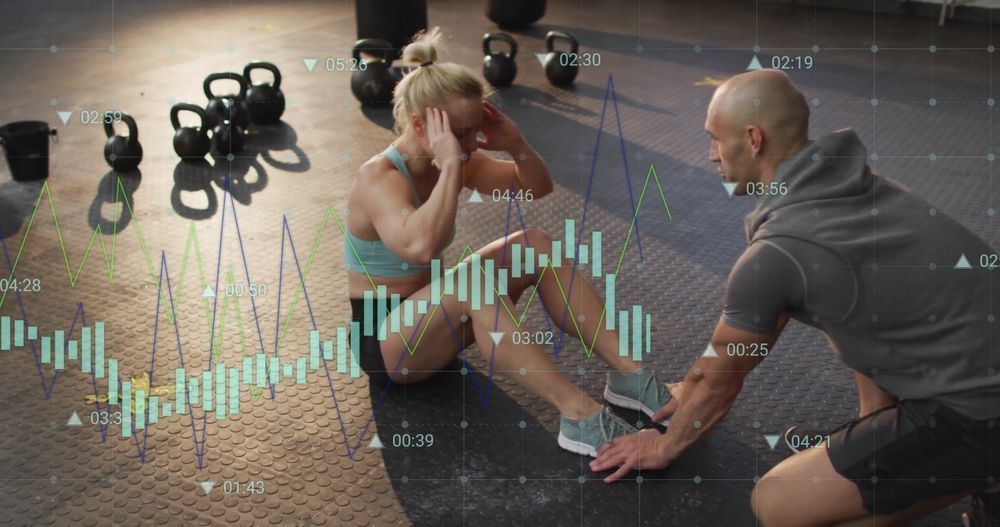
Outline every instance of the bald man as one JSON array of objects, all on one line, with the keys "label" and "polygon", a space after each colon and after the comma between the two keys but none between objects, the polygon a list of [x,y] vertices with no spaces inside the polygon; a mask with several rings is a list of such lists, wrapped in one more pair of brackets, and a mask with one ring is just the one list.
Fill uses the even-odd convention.
[{"label": "bald man", "polygon": [[[736,75],[718,88],[709,107],[705,127],[711,139],[710,154],[724,181],[736,183],[735,195],[752,195],[759,203],[744,221],[749,244],[728,276],[723,312],[710,341],[717,357],[699,357],[675,390],[676,398],[652,418],[657,421],[673,416],[666,434],[650,429],[606,443],[590,466],[595,471],[619,468],[604,481],[614,481],[636,468],[664,468],[723,420],[741,390],[745,376],[769,354],[790,317],[824,332],[838,358],[855,372],[860,404],[860,417],[817,438],[820,448],[804,448],[766,473],[753,489],[751,507],[763,526],[902,525],[974,493],[974,510],[966,519],[973,525],[1000,525],[996,494],[986,493],[1000,475],[1000,431],[993,428],[1000,415],[1000,339],[993,339],[991,305],[1000,306],[1000,285],[991,285],[989,268],[956,264],[964,254],[969,262],[991,261],[994,251],[969,230],[867,166],[868,152],[850,129],[808,141],[809,109],[802,94],[782,71],[765,70]],[[797,349],[781,350],[773,360],[796,360]]]}]

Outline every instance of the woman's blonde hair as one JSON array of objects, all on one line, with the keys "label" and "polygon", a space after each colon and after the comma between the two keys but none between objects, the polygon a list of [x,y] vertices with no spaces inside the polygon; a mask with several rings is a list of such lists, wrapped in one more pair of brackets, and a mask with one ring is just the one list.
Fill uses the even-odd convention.
[{"label": "woman's blonde hair", "polygon": [[442,38],[442,32],[437,26],[428,31],[422,31],[403,49],[402,64],[407,67],[416,67],[405,75],[395,88],[393,95],[393,113],[396,133],[401,135],[410,125],[410,115],[415,113],[422,115],[427,107],[445,104],[451,96],[482,98],[485,92],[483,83],[470,68],[459,64],[447,62],[437,62],[438,52],[442,48],[439,42]]}]

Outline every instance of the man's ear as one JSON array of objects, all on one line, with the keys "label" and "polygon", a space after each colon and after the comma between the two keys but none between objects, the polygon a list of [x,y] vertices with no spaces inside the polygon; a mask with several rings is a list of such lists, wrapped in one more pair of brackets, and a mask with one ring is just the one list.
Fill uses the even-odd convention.
[{"label": "man's ear", "polygon": [[761,158],[764,146],[764,137],[762,129],[753,123],[746,126],[746,135],[750,148],[751,153],[753,158],[756,159]]}]

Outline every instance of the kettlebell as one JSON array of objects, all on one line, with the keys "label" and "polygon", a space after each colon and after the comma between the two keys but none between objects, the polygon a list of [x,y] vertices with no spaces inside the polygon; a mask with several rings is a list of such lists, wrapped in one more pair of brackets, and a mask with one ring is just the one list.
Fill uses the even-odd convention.
[{"label": "kettlebell", "polygon": [[142,159],[143,151],[138,139],[137,125],[133,117],[121,112],[121,121],[125,122],[129,131],[129,136],[116,135],[114,130],[113,123],[105,118],[104,127],[107,138],[104,148],[104,157],[106,161],[116,172],[128,172],[136,169]]},{"label": "kettlebell", "polygon": [[[515,60],[518,47],[515,40],[509,34],[497,32],[484,35],[483,46],[484,56],[483,72],[484,76],[489,83],[496,87],[505,87],[511,85],[517,73],[517,68]],[[492,42],[498,40],[507,43],[510,48],[509,53],[493,53],[490,48]]]},{"label": "kettlebell", "polygon": [[[389,105],[392,101],[393,91],[401,75],[395,75],[390,70],[390,66],[395,50],[391,44],[384,40],[371,38],[366,38],[356,42],[352,52],[352,57],[359,66],[357,70],[353,72],[351,79],[351,88],[354,95],[362,104],[374,106]],[[360,56],[362,52],[381,57],[381,60],[364,60],[365,69],[361,69],[362,60]]]},{"label": "kettlebell", "polygon": [[[246,101],[247,89],[247,79],[238,73],[227,72],[225,73],[214,73],[207,76],[204,81],[203,86],[204,92],[209,101],[205,109],[208,117],[208,127],[213,128],[222,121],[229,120],[244,129],[248,127],[250,122]],[[211,87],[213,82],[224,79],[233,80],[239,84],[240,90],[237,94],[214,95]],[[226,101],[233,103],[227,105]]]},{"label": "kettlebell", "polygon": [[[191,160],[202,158],[208,153],[211,147],[211,141],[208,135],[207,116],[204,109],[196,105],[188,103],[178,103],[171,108],[170,119],[175,132],[173,139],[173,146],[175,151],[182,159]],[[186,110],[195,113],[201,118],[201,127],[180,127],[179,113]]]},{"label": "kettlebell", "polygon": [[[246,107],[248,111],[250,121],[257,124],[270,124],[279,120],[285,108],[285,97],[280,89],[281,81],[281,75],[277,67],[272,63],[260,61],[253,61],[244,67],[243,76],[250,84],[246,96]],[[250,72],[255,69],[264,69],[270,71],[273,77],[272,83],[252,84]]]},{"label": "kettlebell", "polygon": [[218,123],[213,130],[212,144],[214,152],[222,156],[239,153],[245,144],[244,129],[237,124],[227,120]]},{"label": "kettlebell", "polygon": [[[546,76],[553,85],[561,86],[571,84],[578,73],[579,67],[576,63],[576,57],[579,47],[578,41],[570,34],[559,31],[549,31],[546,36],[546,48],[548,52],[544,60],[544,68]],[[569,42],[571,51],[555,51],[554,44],[557,39]]]}]

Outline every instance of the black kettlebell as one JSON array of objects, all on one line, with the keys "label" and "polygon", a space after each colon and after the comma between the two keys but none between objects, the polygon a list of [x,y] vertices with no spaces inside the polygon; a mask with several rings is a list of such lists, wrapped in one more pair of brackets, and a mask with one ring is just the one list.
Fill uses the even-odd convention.
[{"label": "black kettlebell", "polygon": [[[484,56],[483,72],[484,76],[490,84],[496,87],[505,87],[511,85],[517,73],[517,68],[515,60],[518,47],[513,37],[505,33],[496,32],[484,35],[483,46]],[[498,40],[507,43],[510,49],[509,53],[493,53],[490,48],[492,42]]]},{"label": "black kettlebell", "polygon": [[[353,72],[351,79],[351,89],[356,98],[364,105],[378,106],[391,104],[393,91],[398,81],[402,76],[391,72],[390,67],[395,50],[391,44],[384,40],[371,38],[366,38],[356,42],[352,52],[352,56],[358,65],[358,69]],[[362,61],[361,56],[362,52],[382,58]]]},{"label": "black kettlebell", "polygon": [[[207,76],[204,81],[203,86],[204,92],[209,101],[205,109],[208,117],[208,127],[213,128],[222,121],[228,120],[245,129],[249,126],[250,122],[246,101],[248,85],[246,78],[237,73],[228,72],[224,73],[214,73]],[[235,80],[239,85],[240,89],[238,93],[234,94],[217,95],[213,93],[211,85],[218,80]]]},{"label": "black kettlebell", "polygon": [[[188,103],[178,103],[171,108],[170,119],[175,132],[173,139],[173,146],[175,151],[182,159],[189,160],[203,158],[209,151],[211,147],[211,141],[208,135],[207,115],[204,109],[199,106]],[[197,114],[201,120],[201,127],[180,127],[179,113],[186,110]]]},{"label": "black kettlebell", "polygon": [[[246,107],[248,111],[250,121],[259,124],[270,124],[278,121],[285,110],[285,97],[280,89],[281,81],[281,75],[277,67],[272,63],[260,61],[253,61],[244,67],[243,76],[250,84],[246,96]],[[273,79],[272,83],[252,84],[250,72],[255,69],[265,69],[272,73]]]},{"label": "black kettlebell", "polygon": [[219,123],[214,127],[213,132],[212,143],[214,152],[222,156],[239,153],[245,144],[244,129],[237,124],[227,120]]},{"label": "black kettlebell", "polygon": [[104,128],[107,138],[104,148],[104,157],[106,161],[116,172],[128,172],[136,169],[142,159],[143,151],[138,139],[137,125],[133,117],[121,112],[121,121],[125,122],[129,131],[129,136],[115,135],[113,124],[108,118],[104,122]]},{"label": "black kettlebell", "polygon": [[[552,84],[560,86],[572,83],[580,69],[577,63],[577,53],[579,49],[579,43],[572,35],[559,31],[549,31],[546,36],[546,48],[548,52],[544,60],[544,68],[546,76]],[[571,51],[555,51],[554,44],[557,39],[569,42]]]}]

